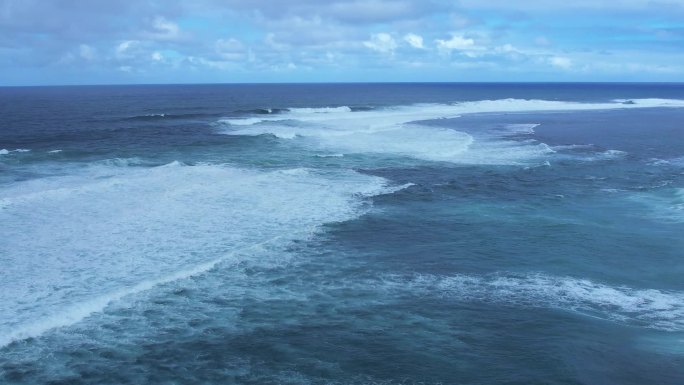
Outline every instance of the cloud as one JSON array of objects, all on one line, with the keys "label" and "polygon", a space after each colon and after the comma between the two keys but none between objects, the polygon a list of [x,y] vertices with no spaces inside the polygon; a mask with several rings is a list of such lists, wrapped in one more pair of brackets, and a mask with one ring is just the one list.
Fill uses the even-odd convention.
[{"label": "cloud", "polygon": [[547,12],[551,12],[559,10],[587,10],[612,12],[624,10],[636,10],[651,9],[657,6],[658,7],[669,9],[677,9],[681,10],[684,6],[680,0],[664,0],[657,2],[650,0],[614,0],[610,1],[594,0],[579,0],[550,2],[546,0],[520,0],[513,2],[505,0],[489,0],[485,1],[477,0],[461,0],[460,3],[464,8],[471,9],[493,9],[501,11],[513,9],[518,11]]},{"label": "cloud", "polygon": [[229,38],[227,39],[218,39],[215,44],[216,50],[220,52],[231,52],[240,51],[244,50],[244,46],[241,41],[235,38]]},{"label": "cloud", "polygon": [[446,55],[451,54],[453,50],[465,55],[471,57],[475,57],[481,54],[485,50],[484,47],[478,46],[472,38],[467,38],[458,34],[452,34],[451,38],[447,40],[439,39],[435,39],[436,46],[439,52]]},{"label": "cloud", "polygon": [[566,57],[558,56],[554,56],[550,58],[549,57],[549,62],[552,66],[566,70],[571,69],[573,66],[573,61],[570,59]]},{"label": "cloud", "polygon": [[229,38],[227,39],[218,39],[214,45],[216,53],[224,60],[232,61],[236,61],[245,60],[247,56],[246,49],[244,45],[240,40],[233,38]]},{"label": "cloud", "polygon": [[[0,0],[0,85],[42,78],[60,84],[65,76],[72,76],[75,82],[119,80],[122,71],[130,73],[124,78],[138,81],[221,81],[226,73],[242,73],[246,81],[289,81],[289,74],[310,74],[312,80],[362,79],[395,80],[448,79],[454,68],[482,69],[482,74],[506,74],[506,79],[556,79],[559,73],[572,79],[611,79],[680,81],[684,77],[681,21],[684,16],[684,3],[678,0],[634,0],[579,0],[571,2],[481,0],[292,0],[284,1],[262,0],[142,0],[86,1]],[[89,78],[84,69],[99,73],[99,78]],[[622,65],[609,65],[619,60]]]},{"label": "cloud", "polygon": [[260,25],[270,33],[277,37],[278,42],[292,46],[328,48],[335,46],[351,46],[350,41],[362,39],[367,36],[366,32],[360,29],[348,25],[331,22],[315,15],[313,16],[296,16],[274,20],[260,20]]},{"label": "cloud", "polygon": [[424,45],[423,38],[417,34],[409,33],[404,36],[404,39],[411,47],[419,49],[425,49]]},{"label": "cloud", "polygon": [[363,42],[363,45],[370,49],[383,53],[392,53],[398,46],[398,44],[390,34],[386,33],[379,33],[375,34],[371,34],[371,40]]},{"label": "cloud", "polygon": [[193,2],[192,8],[212,8],[216,10],[228,10],[260,15],[269,20],[286,19],[294,16],[305,17],[319,17],[328,21],[360,25],[379,23],[388,23],[405,20],[419,19],[437,12],[445,13],[453,7],[450,1],[442,0],[333,0],[325,2],[318,0],[296,0],[284,1],[262,0],[207,0]]},{"label": "cloud", "polygon": [[128,40],[120,43],[116,46],[115,51],[116,57],[120,59],[127,59],[135,56],[136,51],[140,46],[142,42],[135,40]]},{"label": "cloud", "polygon": [[355,0],[353,1],[340,1],[334,2],[327,8],[322,8],[324,16],[346,22],[357,23],[369,23],[388,22],[406,19],[418,18],[422,16],[433,9],[435,3],[427,1],[423,2],[410,1],[406,0]]},{"label": "cloud", "polygon": [[91,61],[96,59],[96,50],[92,47],[86,44],[81,44],[79,47],[79,53],[81,58],[88,61]]},{"label": "cloud", "polygon": [[150,23],[150,29],[143,34],[144,38],[152,40],[167,41],[174,41],[182,38],[182,32],[178,24],[162,16],[155,16]]}]

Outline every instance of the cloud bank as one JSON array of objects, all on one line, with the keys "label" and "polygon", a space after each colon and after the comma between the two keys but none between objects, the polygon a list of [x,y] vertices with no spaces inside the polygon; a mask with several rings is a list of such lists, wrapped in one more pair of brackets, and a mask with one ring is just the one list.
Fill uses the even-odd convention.
[{"label": "cloud bank", "polygon": [[267,0],[165,0],[76,1],[0,0],[0,85],[57,84],[239,82],[372,81],[684,81],[684,5],[683,1],[602,0],[549,3],[541,0],[502,1],[392,0],[293,0],[278,2]]}]

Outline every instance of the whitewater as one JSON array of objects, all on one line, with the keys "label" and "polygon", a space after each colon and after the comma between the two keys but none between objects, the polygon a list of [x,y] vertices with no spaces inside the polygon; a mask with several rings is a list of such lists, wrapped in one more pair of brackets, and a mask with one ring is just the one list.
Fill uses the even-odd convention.
[{"label": "whitewater", "polygon": [[[178,101],[175,88],[124,89],[136,105],[125,110],[109,88],[62,88],[59,99],[44,99],[39,88],[18,96],[4,89],[0,132],[0,383],[34,383],[90,377],[86,382],[321,383],[394,383],[398,381],[445,383],[460,377],[467,383],[497,383],[507,367],[524,368],[526,383],[552,378],[551,383],[676,383],[684,378],[684,287],[681,283],[683,214],[684,90],[679,86],[622,86],[608,90],[599,85],[534,86],[529,98],[505,84],[484,89],[476,85],[378,85],[371,96],[361,96],[355,86],[264,85],[257,89],[246,86],[177,86],[194,95],[193,100]],[[588,381],[580,368],[599,363]],[[283,95],[263,99],[270,86]],[[629,381],[616,374],[633,373]]]}]

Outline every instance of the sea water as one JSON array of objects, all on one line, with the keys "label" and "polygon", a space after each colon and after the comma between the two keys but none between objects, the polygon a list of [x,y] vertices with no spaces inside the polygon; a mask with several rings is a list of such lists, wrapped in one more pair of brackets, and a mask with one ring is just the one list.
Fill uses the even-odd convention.
[{"label": "sea water", "polygon": [[52,87],[0,88],[0,384],[683,384],[684,376],[684,84],[319,84],[315,85],[213,85]]}]

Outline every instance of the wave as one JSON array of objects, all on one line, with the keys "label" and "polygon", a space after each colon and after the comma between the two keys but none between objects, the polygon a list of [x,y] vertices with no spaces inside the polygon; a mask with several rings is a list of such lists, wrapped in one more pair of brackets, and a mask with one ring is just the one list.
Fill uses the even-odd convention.
[{"label": "wave", "polygon": [[147,164],[144,160],[138,157],[132,157],[130,158],[114,158],[102,160],[96,163],[109,166],[122,167],[139,166]]},{"label": "wave", "polygon": [[149,168],[98,164],[88,168],[75,170],[71,175],[50,177],[19,182],[0,191],[0,221],[3,225],[3,241],[0,245],[0,258],[4,268],[0,273],[0,306],[4,310],[0,322],[0,347],[16,340],[39,335],[53,328],[72,324],[104,309],[109,303],[168,282],[204,273],[239,253],[246,259],[254,255],[248,251],[265,244],[282,249],[295,240],[305,239],[321,229],[322,224],[353,219],[369,210],[367,198],[396,191],[410,186],[390,186],[386,180],[348,170],[320,171],[297,169],[269,171],[246,170],[220,165],[187,166],[178,161],[167,165]]},{"label": "wave", "polygon": [[553,146],[552,148],[557,151],[579,151],[592,150],[596,148],[596,146],[592,144],[573,144],[569,145],[561,145]]},{"label": "wave", "polygon": [[[388,124],[406,123],[420,120],[456,117],[464,114],[508,112],[568,111],[599,110],[664,107],[673,108],[684,108],[684,100],[676,99],[633,99],[629,104],[619,101],[596,103],[590,103],[528,99],[500,99],[498,100],[489,100],[462,102],[450,104],[421,104],[380,108],[358,108],[354,109],[347,106],[331,107],[288,108],[275,116],[263,117],[253,120],[251,124],[294,119],[296,120],[313,121],[326,120],[332,118],[340,118],[369,119],[380,117],[388,120]],[[222,121],[229,123],[234,120],[230,117]]]},{"label": "wave", "polygon": [[512,135],[530,135],[535,133],[535,128],[541,124],[509,124],[505,126],[505,130],[509,132]]},{"label": "wave", "polygon": [[682,107],[684,100],[680,99],[651,98],[643,98],[639,99],[616,99],[612,102],[628,106],[641,107]]},{"label": "wave", "polygon": [[662,221],[679,223],[684,222],[684,188],[664,188],[670,185],[673,181],[665,180],[653,186],[649,186],[644,189],[649,190],[657,189],[656,191],[639,193],[633,194],[630,199],[648,208],[651,213],[652,218]]},{"label": "wave", "polygon": [[276,114],[283,113],[288,111],[288,109],[278,108],[256,108],[258,109],[244,110],[240,110],[234,111],[234,114],[241,115],[250,115],[248,114],[265,115]]},{"label": "wave", "polygon": [[[588,103],[537,100],[503,99],[449,104],[424,104],[357,110],[347,107],[293,108],[276,115],[228,117],[218,121],[223,133],[230,135],[273,135],[281,139],[306,139],[308,144],[319,150],[348,153],[376,153],[416,158],[425,160],[472,164],[526,164],[555,151],[542,143],[514,140],[516,136],[533,134],[537,124],[514,124],[503,127],[495,137],[477,136],[430,125],[420,125],[415,122],[447,118],[456,118],[465,114],[502,112],[563,111],[657,107],[684,107],[684,100],[654,99],[634,99],[632,105],[620,102]],[[602,159],[618,157],[615,152],[599,155]]]},{"label": "wave", "polygon": [[375,107],[369,106],[340,106],[338,107],[313,107],[295,108],[297,107],[289,108],[259,108],[247,110],[237,110],[233,112],[233,115],[272,115],[288,113],[298,113],[302,114],[311,113],[320,113],[343,112],[371,111],[375,109]]},{"label": "wave", "polygon": [[152,113],[148,114],[136,115],[122,118],[123,121],[147,121],[170,120],[199,119],[203,118],[207,118],[216,117],[216,114],[196,113],[175,114],[159,113]]},{"label": "wave", "polygon": [[598,146],[591,144],[583,144],[581,145],[563,145],[553,146],[552,149],[561,155],[576,160],[589,162],[618,160],[626,157],[630,154],[625,151],[613,149],[604,149]]},{"label": "wave", "polygon": [[339,158],[344,157],[344,154],[340,153],[334,153],[330,154],[314,154],[315,157],[324,158]]},{"label": "wave", "polygon": [[289,108],[288,111],[295,114],[318,114],[341,113],[345,113],[352,112],[351,108],[347,106],[342,106],[338,107],[320,107],[316,108],[312,107],[298,108]]},{"label": "wave", "polygon": [[252,125],[260,123],[261,123],[268,120],[260,118],[255,118],[251,117],[253,118],[237,118],[227,119],[229,118],[219,120],[220,123],[223,123],[235,126],[241,126]]},{"label": "wave", "polygon": [[609,149],[604,151],[598,152],[584,158],[584,160],[589,161],[597,161],[614,160],[624,158],[629,154],[625,151],[612,149]]},{"label": "wave", "polygon": [[684,157],[678,157],[674,158],[666,159],[655,158],[649,159],[647,162],[648,165],[653,166],[667,166],[684,167]]},{"label": "wave", "polygon": [[515,112],[560,111],[603,110],[612,109],[651,108],[659,107],[678,108],[684,107],[684,100],[676,99],[634,99],[630,105],[619,102],[589,103],[528,99],[500,99],[498,100],[489,100],[462,102],[450,104],[421,104],[380,108],[359,108],[353,109],[349,107],[295,108],[289,109],[280,116],[266,118],[262,121],[275,121],[289,118],[293,115],[309,115],[307,119],[317,120],[321,118],[321,114],[347,115],[352,114],[370,115],[364,117],[372,117],[379,114],[386,118],[390,115],[396,117],[401,114],[400,122],[405,123],[419,120],[455,117],[465,114],[482,113]]},{"label": "wave", "polygon": [[497,275],[485,276],[463,275],[446,276],[424,275],[409,277],[387,276],[383,283],[394,290],[406,290],[415,295],[434,295],[451,300],[488,302],[519,307],[531,307],[554,308],[577,312],[584,315],[643,327],[668,331],[684,331],[684,293],[651,289],[636,289],[623,286],[612,286],[578,278],[549,276],[540,274],[532,275]]},{"label": "wave", "polygon": [[7,155],[11,153],[24,153],[32,151],[29,149],[16,149],[14,150],[0,149],[0,155]]}]

